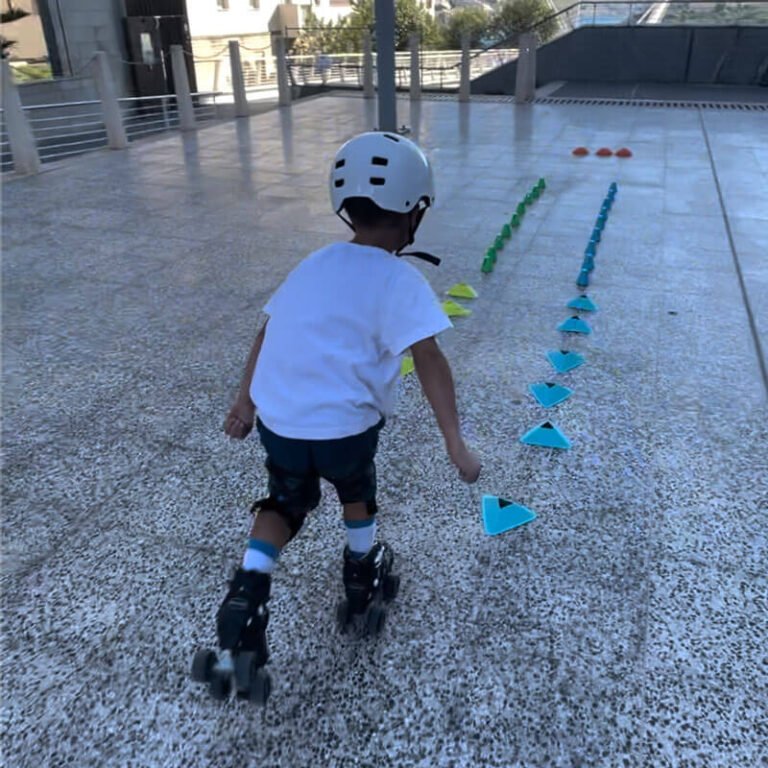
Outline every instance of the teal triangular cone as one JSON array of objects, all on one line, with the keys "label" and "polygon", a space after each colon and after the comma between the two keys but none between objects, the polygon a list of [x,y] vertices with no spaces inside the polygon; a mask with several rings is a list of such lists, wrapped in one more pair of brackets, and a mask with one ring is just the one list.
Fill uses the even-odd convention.
[{"label": "teal triangular cone", "polygon": [[531,384],[529,388],[532,394],[541,405],[546,408],[552,407],[562,402],[571,396],[573,390],[553,382],[542,382],[540,383]]},{"label": "teal triangular cone", "polygon": [[578,310],[592,312],[597,311],[598,307],[586,294],[582,294],[568,302],[567,307]]},{"label": "teal triangular cone", "polygon": [[554,425],[548,421],[532,429],[520,438],[520,441],[525,444],[558,449],[569,449],[571,444],[567,437]]},{"label": "teal triangular cone", "polygon": [[496,535],[512,529],[536,519],[536,513],[523,506],[495,496],[484,495],[482,501],[482,515],[485,532],[489,535]]},{"label": "teal triangular cone", "polygon": [[577,316],[573,316],[557,326],[557,330],[563,332],[585,334],[591,334],[591,327],[583,320]]},{"label": "teal triangular cone", "polygon": [[577,353],[565,350],[551,350],[547,352],[547,356],[552,365],[558,372],[563,373],[578,367],[584,363],[584,357]]}]

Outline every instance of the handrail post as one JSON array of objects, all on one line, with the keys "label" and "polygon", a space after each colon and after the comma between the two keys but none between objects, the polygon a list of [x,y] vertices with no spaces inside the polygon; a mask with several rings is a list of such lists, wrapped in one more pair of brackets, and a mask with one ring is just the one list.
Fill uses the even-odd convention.
[{"label": "handrail post", "polygon": [[231,78],[235,108],[235,117],[245,117],[249,115],[248,103],[246,94],[241,62],[239,41],[235,40],[230,40],[228,44],[231,72]]},{"label": "handrail post", "polygon": [[100,101],[108,140],[108,146],[112,149],[125,149],[129,145],[113,79],[106,52],[100,51],[94,55],[93,68],[93,75]]},{"label": "handrail post", "polygon": [[32,130],[24,112],[18,91],[15,85],[8,60],[3,56],[2,61],[2,103],[8,137],[14,165],[14,169],[17,174],[36,174],[40,172],[41,166],[39,155]]},{"label": "handrail post", "polygon": [[470,64],[469,51],[470,39],[468,33],[463,33],[461,37],[461,58],[460,75],[459,98],[459,102],[468,102],[470,99]]},{"label": "handrail post", "polygon": [[420,37],[418,33],[412,33],[409,38],[410,46],[410,97],[411,101],[421,100],[420,58]]},{"label": "handrail post", "polygon": [[279,106],[291,106],[292,99],[291,94],[291,89],[288,74],[285,40],[282,34],[275,35],[275,45],[277,72],[278,98]]},{"label": "handrail post", "polygon": [[373,60],[371,38],[370,33],[366,32],[363,36],[363,88],[364,98],[369,99],[374,99],[374,94]]},{"label": "handrail post", "polygon": [[181,45],[170,45],[173,78],[179,119],[179,128],[184,131],[196,129],[196,122],[189,84],[184,51]]}]

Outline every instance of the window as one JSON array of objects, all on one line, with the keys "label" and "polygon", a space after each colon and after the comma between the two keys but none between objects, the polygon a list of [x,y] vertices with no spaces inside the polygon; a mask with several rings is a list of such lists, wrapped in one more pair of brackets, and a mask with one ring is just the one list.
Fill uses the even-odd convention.
[{"label": "window", "polygon": [[217,0],[217,9],[220,11],[225,11],[229,10],[229,0]]}]

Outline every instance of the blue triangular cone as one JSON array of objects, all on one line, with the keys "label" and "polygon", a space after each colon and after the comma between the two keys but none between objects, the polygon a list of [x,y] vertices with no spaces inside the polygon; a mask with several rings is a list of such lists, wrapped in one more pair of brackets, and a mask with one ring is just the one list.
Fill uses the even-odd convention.
[{"label": "blue triangular cone", "polygon": [[577,287],[582,288],[586,288],[589,284],[589,270],[583,267],[582,267],[577,278],[576,283]]},{"label": "blue triangular cone", "polygon": [[581,269],[590,272],[594,270],[594,257],[588,255],[584,257]]},{"label": "blue triangular cone", "polygon": [[569,371],[578,367],[584,363],[583,356],[575,352],[564,350],[549,350],[547,354],[548,359],[556,370],[561,373]]},{"label": "blue triangular cone", "polygon": [[594,257],[596,254],[596,244],[592,242],[590,242],[585,250],[585,256],[590,256]]},{"label": "blue triangular cone", "polygon": [[590,334],[591,330],[590,326],[578,316],[574,316],[569,318],[557,326],[557,330],[563,332],[585,334]]},{"label": "blue triangular cone", "polygon": [[599,243],[601,239],[601,231],[599,228],[595,227],[592,233],[591,240]]},{"label": "blue triangular cone", "polygon": [[523,506],[495,496],[484,495],[482,501],[482,515],[485,532],[489,535],[496,535],[512,529],[536,519],[536,513]]},{"label": "blue triangular cone", "polygon": [[568,388],[553,382],[532,383],[529,388],[532,394],[541,405],[546,408],[552,407],[568,399],[572,395],[572,390]]},{"label": "blue triangular cone", "polygon": [[569,449],[571,444],[567,437],[554,425],[548,421],[532,429],[520,438],[520,441],[525,444],[544,447],[560,449]]},{"label": "blue triangular cone", "polygon": [[578,310],[592,312],[597,311],[598,307],[594,303],[586,294],[581,294],[579,297],[575,298],[568,302],[567,307]]}]

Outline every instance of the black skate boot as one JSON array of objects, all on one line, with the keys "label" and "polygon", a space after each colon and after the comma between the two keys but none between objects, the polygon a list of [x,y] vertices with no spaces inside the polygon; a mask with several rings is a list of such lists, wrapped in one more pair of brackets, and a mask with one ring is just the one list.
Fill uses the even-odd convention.
[{"label": "black skate boot", "polygon": [[343,580],[346,598],[340,602],[337,608],[337,619],[340,630],[343,634],[355,615],[364,615],[366,628],[370,635],[378,635],[382,630],[386,617],[385,602],[389,602],[395,598],[399,589],[399,576],[392,573],[394,554],[390,546],[381,542],[373,545],[372,549],[361,559],[352,558],[347,546],[344,550]]},{"label": "black skate boot", "polygon": [[266,604],[269,600],[271,579],[269,574],[238,569],[229,585],[229,590],[217,613],[217,630],[221,652],[219,656],[212,650],[202,650],[195,655],[192,667],[192,679],[209,684],[212,696],[217,699],[226,699],[231,692],[233,681],[238,697],[265,705],[271,690],[271,679],[263,669],[269,658],[266,636],[269,613]]}]

